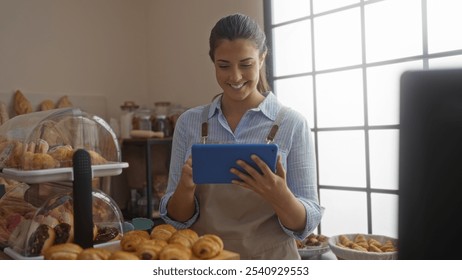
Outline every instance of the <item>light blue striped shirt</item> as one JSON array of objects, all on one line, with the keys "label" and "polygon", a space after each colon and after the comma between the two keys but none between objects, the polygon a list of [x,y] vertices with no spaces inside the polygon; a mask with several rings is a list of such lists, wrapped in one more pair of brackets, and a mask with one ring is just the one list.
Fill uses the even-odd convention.
[{"label": "light blue striped shirt", "polygon": [[[294,110],[288,110],[281,122],[274,142],[279,146],[279,150],[286,173],[287,183],[290,189],[306,208],[306,228],[300,232],[294,232],[281,225],[284,231],[289,235],[297,239],[303,239],[317,227],[322,217],[322,211],[318,201],[315,158],[313,140],[309,126],[305,118],[299,113]],[[256,108],[247,111],[233,133],[226,120],[221,109],[221,96],[212,102],[208,114],[208,143],[266,143],[266,138],[282,106],[273,93],[269,92],[263,102]],[[201,141],[201,129],[203,105],[188,110],[179,116],[174,132],[168,184],[166,194],[161,198],[160,209],[160,215],[167,222],[179,228],[186,228],[191,226],[198,218],[200,203],[196,198],[196,211],[191,219],[183,223],[169,219],[166,206],[177,186],[181,175],[182,166],[191,154],[191,145]]]}]

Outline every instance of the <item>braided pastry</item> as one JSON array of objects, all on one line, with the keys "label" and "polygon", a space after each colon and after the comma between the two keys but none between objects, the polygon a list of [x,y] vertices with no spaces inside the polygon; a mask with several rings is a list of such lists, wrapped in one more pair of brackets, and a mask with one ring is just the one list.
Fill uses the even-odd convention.
[{"label": "braided pastry", "polygon": [[218,236],[213,234],[206,234],[202,236],[193,244],[192,249],[194,255],[200,259],[210,259],[215,257],[222,253],[224,247],[222,239]]}]

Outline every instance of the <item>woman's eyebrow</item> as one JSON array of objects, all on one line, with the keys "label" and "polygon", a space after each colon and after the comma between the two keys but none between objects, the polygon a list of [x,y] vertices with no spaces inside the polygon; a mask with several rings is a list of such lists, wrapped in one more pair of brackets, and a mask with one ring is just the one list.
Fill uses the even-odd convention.
[{"label": "woman's eyebrow", "polygon": [[[249,57],[241,60],[239,61],[241,62],[246,62],[254,59],[251,57]],[[219,62],[230,63],[230,61],[223,59],[218,59],[215,61]]]}]

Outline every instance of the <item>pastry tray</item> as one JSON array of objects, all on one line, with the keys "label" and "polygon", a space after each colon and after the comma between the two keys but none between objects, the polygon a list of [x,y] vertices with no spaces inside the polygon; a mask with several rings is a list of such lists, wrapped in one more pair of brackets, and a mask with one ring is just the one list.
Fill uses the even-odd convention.
[{"label": "pastry tray", "polygon": [[[59,168],[36,170],[23,170],[12,168],[5,168],[0,172],[0,176],[10,179],[20,181],[26,183],[41,183],[55,181],[53,182],[62,181],[74,181],[73,171],[73,167],[66,167],[64,168]],[[92,178],[101,177],[114,176],[118,175],[122,173],[122,169],[128,167],[128,162],[114,162],[112,163],[103,164],[99,165],[92,165]]]}]

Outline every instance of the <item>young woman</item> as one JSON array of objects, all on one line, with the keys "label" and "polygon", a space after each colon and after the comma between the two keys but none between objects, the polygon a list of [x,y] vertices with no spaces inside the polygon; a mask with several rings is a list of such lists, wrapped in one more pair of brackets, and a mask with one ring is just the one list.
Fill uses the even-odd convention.
[{"label": "young woman", "polygon": [[[179,228],[192,228],[200,234],[213,233],[221,237],[224,242],[225,249],[238,252],[242,259],[299,259],[295,239],[303,239],[318,226],[322,215],[317,194],[316,169],[312,138],[308,123],[300,114],[281,105],[269,88],[265,76],[264,63],[267,50],[265,34],[254,20],[242,14],[233,14],[220,19],[211,31],[209,54],[215,66],[216,79],[223,92],[209,104],[190,109],[181,115],[175,127],[167,193],[161,200],[160,210],[163,220]],[[275,173],[261,160],[255,156],[251,159],[262,169],[262,174],[241,160],[237,162],[249,175],[242,173],[235,169],[230,170],[241,180],[234,180],[230,185],[195,185],[191,176],[194,172],[191,155],[191,146],[201,141],[201,125],[205,122],[208,126],[207,141],[211,143],[266,143],[268,135],[279,147],[277,167]],[[279,125],[279,129],[275,135],[269,135],[276,121]]]}]

